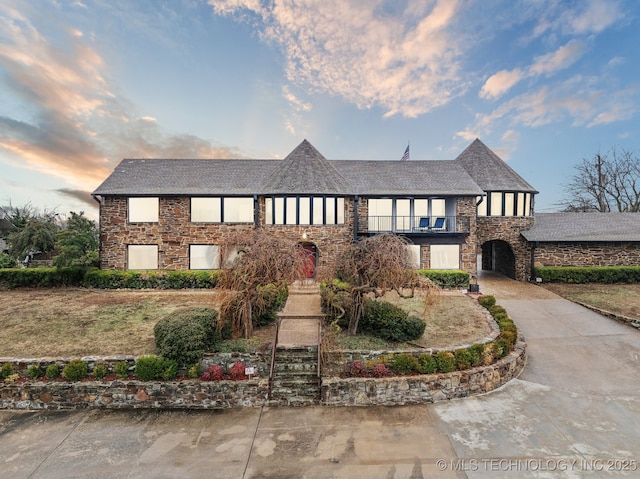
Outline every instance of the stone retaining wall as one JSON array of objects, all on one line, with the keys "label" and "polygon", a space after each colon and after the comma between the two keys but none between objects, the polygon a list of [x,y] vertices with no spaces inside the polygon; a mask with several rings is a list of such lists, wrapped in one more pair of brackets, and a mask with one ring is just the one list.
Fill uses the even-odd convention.
[{"label": "stone retaining wall", "polygon": [[327,406],[357,406],[422,404],[486,393],[499,387],[518,376],[524,367],[526,356],[526,343],[520,338],[511,354],[491,365],[445,374],[422,375],[382,378],[326,378],[322,380],[321,404]]}]

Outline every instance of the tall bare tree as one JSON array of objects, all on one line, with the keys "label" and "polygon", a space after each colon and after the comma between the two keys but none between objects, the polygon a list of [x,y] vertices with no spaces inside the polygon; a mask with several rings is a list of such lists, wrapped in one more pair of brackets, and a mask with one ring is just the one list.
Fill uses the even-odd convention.
[{"label": "tall bare tree", "polygon": [[607,154],[596,153],[592,158],[583,158],[581,162],[574,167],[576,171],[567,185],[568,198],[564,201],[565,211],[632,212],[640,212],[640,159],[631,151],[614,148]]}]

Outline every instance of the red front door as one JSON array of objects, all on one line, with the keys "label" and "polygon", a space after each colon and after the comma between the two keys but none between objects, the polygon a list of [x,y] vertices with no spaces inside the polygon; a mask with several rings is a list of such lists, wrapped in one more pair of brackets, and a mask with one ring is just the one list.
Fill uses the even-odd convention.
[{"label": "red front door", "polygon": [[315,276],[316,260],[316,247],[313,245],[303,245],[303,249],[305,254],[305,276],[308,278],[312,278]]}]

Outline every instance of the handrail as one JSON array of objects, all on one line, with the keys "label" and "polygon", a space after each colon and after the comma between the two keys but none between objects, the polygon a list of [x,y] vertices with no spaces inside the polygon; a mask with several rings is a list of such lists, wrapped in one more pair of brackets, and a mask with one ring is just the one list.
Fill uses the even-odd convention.
[{"label": "handrail", "polygon": [[271,359],[269,377],[269,387],[268,396],[271,400],[272,385],[274,373],[275,363],[275,357],[278,340],[280,320],[279,317],[275,324],[275,333],[273,345],[271,353]]},{"label": "handrail", "polygon": [[470,218],[466,216],[429,215],[413,216],[407,216],[393,215],[391,216],[369,216],[358,222],[358,232],[363,233],[370,232],[368,233],[390,232],[408,234],[417,234],[470,233]]}]

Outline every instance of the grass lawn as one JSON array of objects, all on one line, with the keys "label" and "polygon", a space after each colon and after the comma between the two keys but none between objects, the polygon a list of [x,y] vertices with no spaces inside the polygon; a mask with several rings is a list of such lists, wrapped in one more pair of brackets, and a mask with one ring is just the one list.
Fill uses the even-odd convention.
[{"label": "grass lawn", "polygon": [[635,318],[640,318],[640,284],[599,284],[595,283],[587,284],[564,284],[546,283],[543,287],[561,296],[573,301],[577,301],[602,309],[625,316]]},{"label": "grass lawn", "polygon": [[482,307],[472,298],[456,292],[443,292],[434,298],[432,303],[425,308],[424,298],[420,296],[408,299],[404,299],[392,292],[386,294],[383,299],[399,306],[412,315],[420,317],[426,322],[425,334],[420,339],[413,341],[409,344],[388,343],[382,339],[361,335],[354,337],[343,334],[339,334],[336,339],[336,345],[344,349],[396,349],[411,348],[417,345],[425,347],[448,347],[474,343],[486,337],[491,331]]},{"label": "grass lawn", "polygon": [[[141,290],[118,291],[75,288],[54,289],[24,289],[0,291],[0,326],[2,333],[0,344],[0,357],[32,357],[138,355],[155,353],[153,327],[159,319],[182,307],[204,306],[218,308],[221,293],[210,290],[169,291]],[[443,293],[425,312],[421,299],[404,300],[388,296],[384,298],[401,303],[410,313],[423,317],[427,324],[425,335],[415,343],[428,347],[444,347],[472,343],[486,336],[490,329],[475,300],[456,293]],[[222,342],[219,349],[224,351],[259,348],[269,344],[273,336],[272,326],[255,330],[255,336],[249,340],[239,340]],[[408,347],[408,345],[388,344],[381,340],[364,336],[350,337],[341,333],[339,346],[348,349],[375,349]]]}]

